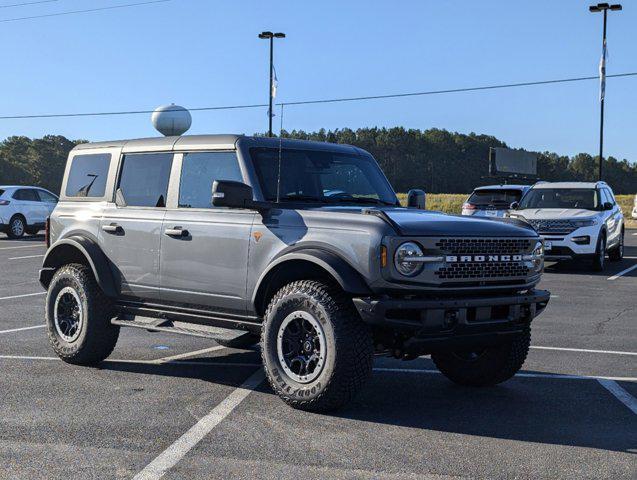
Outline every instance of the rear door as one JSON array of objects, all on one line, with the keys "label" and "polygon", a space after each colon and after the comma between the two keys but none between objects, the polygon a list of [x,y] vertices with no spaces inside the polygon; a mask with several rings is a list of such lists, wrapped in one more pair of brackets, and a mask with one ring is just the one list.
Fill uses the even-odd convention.
[{"label": "rear door", "polygon": [[244,181],[244,177],[235,151],[230,151],[180,153],[176,159],[177,165],[174,170],[178,172],[180,180],[174,194],[171,188],[171,202],[163,223],[161,250],[161,298],[165,301],[204,307],[214,311],[244,315],[246,310],[246,286],[248,251],[252,224],[256,213],[250,210],[233,209],[213,207],[211,191],[214,180]]},{"label": "rear door", "polygon": [[47,191],[39,189],[37,192],[43,205],[43,209],[45,217],[45,219],[48,218],[54,209],[58,202],[58,198],[54,195]]},{"label": "rear door", "polygon": [[173,153],[139,153],[125,154],[121,159],[114,203],[108,203],[104,209],[101,221],[100,241],[103,250],[110,260],[115,280],[120,286],[122,295],[136,299],[157,299],[159,295],[159,257],[162,238],[161,229],[166,210],[166,202],[173,159]]}]

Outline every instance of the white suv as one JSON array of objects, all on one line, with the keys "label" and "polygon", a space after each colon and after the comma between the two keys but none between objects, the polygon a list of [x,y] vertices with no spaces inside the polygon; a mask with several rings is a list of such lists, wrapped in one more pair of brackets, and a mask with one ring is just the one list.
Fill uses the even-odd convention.
[{"label": "white suv", "polygon": [[38,187],[18,186],[0,186],[0,231],[5,233],[11,238],[19,238],[27,234],[36,234],[45,227],[45,223],[58,202],[58,197],[49,191]]},{"label": "white suv", "polygon": [[510,217],[527,221],[543,236],[545,243],[545,260],[585,259],[592,260],[594,269],[600,271],[604,269],[606,253],[611,260],[619,260],[623,259],[624,243],[624,218],[611,189],[605,182],[543,182],[534,185],[524,196],[518,204],[513,204]]}]

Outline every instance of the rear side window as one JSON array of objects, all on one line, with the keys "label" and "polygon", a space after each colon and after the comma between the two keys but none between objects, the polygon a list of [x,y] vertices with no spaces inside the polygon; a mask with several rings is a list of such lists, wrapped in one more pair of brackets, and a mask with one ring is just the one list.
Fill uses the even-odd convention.
[{"label": "rear side window", "polygon": [[237,157],[234,152],[212,152],[208,153],[188,153],[184,155],[182,168],[179,197],[179,208],[211,208],[212,190],[212,185],[215,180],[229,180],[242,182],[243,180]]},{"label": "rear side window", "polygon": [[127,206],[144,207],[155,207],[162,208],[166,206],[167,193],[173,157],[173,153],[157,153],[155,154],[130,154],[124,156],[118,187],[118,191]]},{"label": "rear side window", "polygon": [[40,198],[35,190],[31,189],[19,189],[14,193],[13,197],[15,200],[39,202]]},{"label": "rear side window", "polygon": [[111,154],[86,154],[73,157],[70,171],[67,179],[66,194],[67,197],[104,197],[106,185],[111,159]]},{"label": "rear side window", "polygon": [[508,207],[511,203],[519,201],[522,195],[522,192],[518,190],[510,190],[498,189],[496,190],[480,190],[474,191],[468,201],[471,204],[479,206],[488,206],[492,205],[497,206],[504,206]]}]

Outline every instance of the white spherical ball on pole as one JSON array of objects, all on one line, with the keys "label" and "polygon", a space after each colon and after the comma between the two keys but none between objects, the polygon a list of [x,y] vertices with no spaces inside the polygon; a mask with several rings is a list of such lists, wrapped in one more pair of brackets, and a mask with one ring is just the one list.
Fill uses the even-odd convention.
[{"label": "white spherical ball on pole", "polygon": [[192,123],[192,118],[190,112],[183,107],[174,104],[159,106],[152,114],[151,118],[154,128],[160,132],[163,136],[176,136],[183,135],[190,127]]}]

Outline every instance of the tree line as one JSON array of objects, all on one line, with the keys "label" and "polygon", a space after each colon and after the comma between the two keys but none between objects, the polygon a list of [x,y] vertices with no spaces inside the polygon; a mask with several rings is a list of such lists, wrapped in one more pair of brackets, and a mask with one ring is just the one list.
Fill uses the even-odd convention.
[{"label": "tree line", "polygon": [[[295,130],[283,133],[284,137],[355,145],[368,151],[375,157],[397,191],[404,192],[411,188],[421,188],[431,193],[467,193],[477,186],[498,183],[488,176],[488,159],[489,147],[508,147],[505,143],[492,136],[472,133],[465,134],[439,129],[375,128],[321,130],[314,132]],[[55,192],[59,192],[68,153],[74,146],[86,140],[70,140],[60,135],[48,135],[37,140],[22,136],[11,136],[0,143],[0,184],[24,184],[41,186]],[[597,158],[583,152],[571,157],[549,152],[539,152],[538,172],[541,179],[548,181],[591,181],[597,178]],[[637,193],[637,164],[608,157],[604,165],[604,177],[617,194]]]}]

